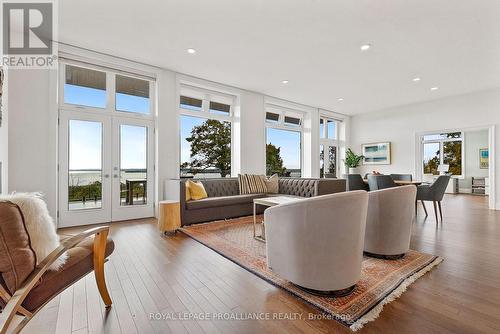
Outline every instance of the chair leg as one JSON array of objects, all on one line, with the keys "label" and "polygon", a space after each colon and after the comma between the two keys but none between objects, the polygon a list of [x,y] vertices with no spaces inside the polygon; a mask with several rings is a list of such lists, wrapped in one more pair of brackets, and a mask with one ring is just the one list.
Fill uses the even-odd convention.
[{"label": "chair leg", "polygon": [[442,222],[443,219],[442,212],[441,201],[438,201],[438,205],[440,216]]},{"label": "chair leg", "polygon": [[434,210],[435,214],[436,222],[437,223],[439,222],[437,210],[437,202],[435,201],[433,201]]},{"label": "chair leg", "polygon": [[428,212],[427,212],[425,204],[423,200],[421,201],[425,214],[426,218],[428,216]]},{"label": "chair leg", "polygon": [[108,232],[108,230],[95,234],[95,237],[93,247],[93,260],[95,277],[99,292],[104,303],[106,307],[110,307],[112,303],[111,299],[108,292],[105,280],[104,268],[105,256],[106,243]]}]

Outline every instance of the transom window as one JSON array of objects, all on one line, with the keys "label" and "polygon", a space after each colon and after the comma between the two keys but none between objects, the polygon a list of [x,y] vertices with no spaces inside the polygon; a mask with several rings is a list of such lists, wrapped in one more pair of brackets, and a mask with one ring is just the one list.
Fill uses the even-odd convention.
[{"label": "transom window", "polygon": [[98,67],[94,68],[86,67],[83,65],[63,64],[61,69],[64,75],[61,103],[67,108],[81,108],[98,110],[105,109],[109,112],[131,113],[135,115],[145,115],[153,117],[153,104],[151,101],[154,81],[137,77],[132,74],[129,75],[108,70],[103,70]]},{"label": "transom window", "polygon": [[[430,134],[422,136],[422,150],[423,172],[424,175],[437,175],[445,173],[445,169],[454,176],[463,176],[463,132],[445,132],[443,133]],[[442,164],[442,168],[438,167]]]}]

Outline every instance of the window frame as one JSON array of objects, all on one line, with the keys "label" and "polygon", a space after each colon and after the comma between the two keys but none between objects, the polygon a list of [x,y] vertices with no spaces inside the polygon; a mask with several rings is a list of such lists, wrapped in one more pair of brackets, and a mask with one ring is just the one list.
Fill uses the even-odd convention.
[{"label": "window frame", "polygon": [[[235,176],[236,172],[234,161],[235,147],[234,137],[235,125],[234,112],[237,96],[225,93],[199,87],[183,83],[179,83],[179,88],[176,101],[178,116],[178,131],[179,141],[178,164],[177,169],[180,177],[182,177],[181,173],[182,155],[182,143],[183,139],[181,136],[181,116],[187,116],[207,120],[209,119],[224,122],[229,122],[231,126],[231,172],[230,177]],[[230,111],[229,115],[225,115],[217,113],[210,112],[210,101],[215,102],[219,102],[216,100],[221,98],[230,100]],[[182,96],[197,98],[202,100],[202,110],[198,111],[182,108],[180,102],[180,97]],[[190,96],[188,92],[195,92],[198,96]]]},{"label": "window frame", "polygon": [[[424,153],[424,144],[439,143],[439,155],[440,165],[444,164],[444,143],[449,142],[461,142],[461,175],[452,175],[452,178],[465,179],[465,135],[464,131],[439,131],[437,132],[433,132],[422,134],[420,136],[420,150],[421,152],[420,161],[422,176],[431,174],[424,174]],[[447,138],[424,140],[425,136],[434,135],[445,133],[456,133],[458,132],[461,134],[460,138]],[[438,175],[444,175],[444,172],[440,171]]]},{"label": "window frame", "polygon": [[[156,79],[154,78],[120,70],[68,59],[60,60],[59,69],[58,102],[59,109],[63,111],[83,111],[100,115],[108,115],[125,117],[139,119],[144,119],[153,120],[156,115]],[[106,106],[103,108],[65,103],[64,98],[65,94],[66,74],[66,65],[97,71],[104,72],[106,76]],[[116,110],[116,75],[147,81],[149,82],[149,113],[146,113]]]},{"label": "window frame", "polygon": [[[300,139],[299,148],[300,152],[299,161],[300,177],[302,177],[304,164],[303,160],[304,154],[303,146],[304,136],[304,122],[305,114],[303,111],[292,109],[269,103],[265,105],[264,121],[265,125],[265,145],[264,153],[267,149],[268,140],[268,136],[267,132],[268,128],[296,132],[300,133]],[[285,123],[285,116],[289,117],[300,118],[300,125],[290,125],[289,123]],[[268,112],[280,115],[277,122],[267,120],[266,116]],[[267,166],[267,158],[265,162]]]}]

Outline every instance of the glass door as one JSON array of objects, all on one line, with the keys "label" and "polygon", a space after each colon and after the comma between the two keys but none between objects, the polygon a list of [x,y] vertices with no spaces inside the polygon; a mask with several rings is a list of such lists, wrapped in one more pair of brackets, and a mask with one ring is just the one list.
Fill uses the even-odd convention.
[{"label": "glass door", "polygon": [[109,117],[90,114],[65,111],[60,117],[60,137],[59,188],[59,222],[61,227],[73,226],[107,222],[111,221],[111,180],[110,175],[111,161],[105,158],[111,155],[111,123]]},{"label": "glass door", "polygon": [[123,117],[115,117],[113,127],[113,167],[113,179],[112,183],[113,191],[113,209],[112,215],[113,221],[149,217],[154,216],[154,209],[153,205],[154,201],[154,150],[153,123],[149,121],[134,119],[130,119]]}]

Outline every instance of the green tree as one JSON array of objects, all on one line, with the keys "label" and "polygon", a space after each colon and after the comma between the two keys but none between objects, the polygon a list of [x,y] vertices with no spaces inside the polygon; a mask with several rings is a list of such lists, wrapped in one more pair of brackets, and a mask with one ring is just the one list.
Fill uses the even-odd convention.
[{"label": "green tree", "polygon": [[283,165],[283,160],[280,155],[280,148],[270,143],[266,145],[266,174],[269,176],[274,174],[278,174],[280,176],[286,176],[286,169]]},{"label": "green tree", "polygon": [[181,168],[190,168],[193,174],[199,173],[209,168],[217,168],[220,172],[221,176],[224,177],[230,173],[231,167],[231,123],[214,120],[207,120],[199,126],[193,127],[190,137],[185,139],[191,144],[191,162],[182,164]]}]

